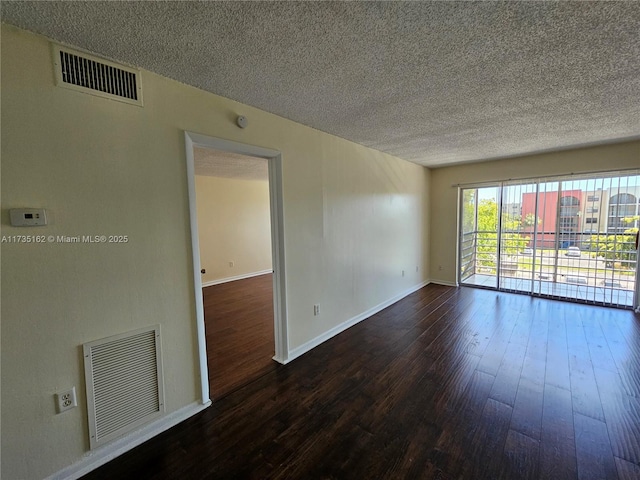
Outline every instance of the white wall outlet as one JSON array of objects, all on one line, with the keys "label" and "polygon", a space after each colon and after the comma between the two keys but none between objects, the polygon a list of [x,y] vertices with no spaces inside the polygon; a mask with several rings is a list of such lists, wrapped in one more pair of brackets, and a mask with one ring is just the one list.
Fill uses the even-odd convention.
[{"label": "white wall outlet", "polygon": [[318,304],[314,304],[313,308],[314,316],[318,316],[320,313],[320,305]]},{"label": "white wall outlet", "polygon": [[229,267],[232,268],[234,267],[234,261],[229,261]]},{"label": "white wall outlet", "polygon": [[402,277],[406,276],[405,275],[405,271],[403,269],[402,271]]},{"label": "white wall outlet", "polygon": [[77,401],[75,387],[70,388],[72,389],[62,392],[55,394],[57,408],[57,412],[60,413],[73,408],[77,406]]}]

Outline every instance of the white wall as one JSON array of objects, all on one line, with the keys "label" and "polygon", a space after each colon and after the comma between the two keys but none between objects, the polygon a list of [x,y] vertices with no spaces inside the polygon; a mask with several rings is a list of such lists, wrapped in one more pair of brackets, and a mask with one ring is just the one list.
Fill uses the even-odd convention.
[{"label": "white wall", "polygon": [[[282,152],[285,248],[290,349],[297,347],[353,317],[427,280],[429,219],[429,170],[267,113],[143,71],[144,108],[133,106],[54,86],[50,45],[46,39],[2,24],[2,235],[129,235],[127,244],[2,244],[2,476],[8,479],[40,479],[83,459],[88,449],[81,343],[160,322],[163,336],[166,406],[169,413],[200,400],[184,138],[184,129]],[[52,216],[50,226],[29,229],[9,227],[8,208],[46,207]],[[80,393],[80,407],[60,415],[55,414],[53,393],[75,385]],[[242,131],[232,120],[240,113],[249,117],[249,127]],[[320,302],[322,315],[314,318],[312,304]]]},{"label": "white wall", "polygon": [[[640,168],[640,141],[629,142],[526,156],[516,158],[433,169],[431,179],[431,234],[430,239],[431,277],[433,281],[445,283],[456,283],[457,228],[458,188],[454,185],[469,183],[559,175]],[[442,270],[438,268],[441,264]]]},{"label": "white wall", "polygon": [[200,253],[200,265],[207,271],[202,277],[203,283],[245,275],[272,269],[271,235],[269,195],[269,181],[249,180],[196,175],[195,179]]}]

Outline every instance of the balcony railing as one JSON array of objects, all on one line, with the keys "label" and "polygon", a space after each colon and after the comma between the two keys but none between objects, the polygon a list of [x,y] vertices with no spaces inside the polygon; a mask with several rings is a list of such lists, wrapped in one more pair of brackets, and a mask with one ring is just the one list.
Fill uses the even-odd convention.
[{"label": "balcony railing", "polygon": [[[481,231],[466,232],[461,237],[460,270],[462,283],[476,275],[560,283],[631,291],[635,290],[635,271],[637,267],[637,252],[635,244],[635,234],[601,233],[577,233],[537,232],[537,234],[514,231],[503,232],[499,238],[496,232]],[[498,251],[498,242],[500,237],[500,253]]]}]

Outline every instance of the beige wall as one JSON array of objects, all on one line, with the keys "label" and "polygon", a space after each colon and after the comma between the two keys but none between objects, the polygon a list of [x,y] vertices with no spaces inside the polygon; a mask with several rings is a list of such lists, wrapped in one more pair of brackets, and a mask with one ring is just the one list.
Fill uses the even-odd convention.
[{"label": "beige wall", "polygon": [[431,233],[430,237],[431,279],[438,282],[449,283],[456,282],[457,228],[458,189],[454,185],[468,183],[558,175],[635,168],[640,167],[640,141],[630,142],[527,156],[517,158],[434,169],[431,174]]},{"label": "beige wall", "polygon": [[195,176],[201,268],[207,269],[202,278],[203,283],[272,269],[269,193],[269,181],[235,179],[206,176]]},{"label": "beige wall", "polygon": [[[429,170],[284,119],[143,71],[144,108],[137,107],[54,86],[50,43],[42,37],[2,25],[2,235],[128,235],[127,244],[2,244],[2,477],[9,479],[39,479],[81,460],[88,450],[81,344],[157,322],[162,328],[167,413],[200,400],[184,136],[186,130],[281,151],[283,167],[284,233],[290,349],[297,347],[347,320],[425,281],[428,273],[429,201]],[[51,214],[49,226],[29,229],[9,227],[7,208],[44,206]],[[53,393],[75,385],[80,393],[79,408],[56,415]],[[237,113],[249,117],[249,127],[241,130],[233,123]],[[321,316],[313,317],[313,303],[321,303]]]}]

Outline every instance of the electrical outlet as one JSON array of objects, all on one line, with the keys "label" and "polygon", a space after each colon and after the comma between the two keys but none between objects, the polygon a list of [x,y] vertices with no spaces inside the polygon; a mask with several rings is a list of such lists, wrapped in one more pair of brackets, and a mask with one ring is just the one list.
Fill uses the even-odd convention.
[{"label": "electrical outlet", "polygon": [[318,316],[320,313],[320,305],[318,304],[314,304],[313,308],[314,316]]},{"label": "electrical outlet", "polygon": [[415,271],[418,272],[419,271],[419,267],[417,266],[416,265]]},{"label": "electrical outlet", "polygon": [[439,271],[442,271],[443,270],[443,266],[441,265],[439,265],[438,268]]},{"label": "electrical outlet", "polygon": [[72,389],[62,392],[55,394],[57,409],[58,413],[61,413],[65,411],[73,408],[77,406],[77,401],[75,387],[70,388]]},{"label": "electrical outlet", "polygon": [[232,268],[234,267],[234,262],[232,261],[229,262],[229,267]]},{"label": "electrical outlet", "polygon": [[402,277],[406,276],[405,275],[405,271],[403,269],[402,271]]}]

